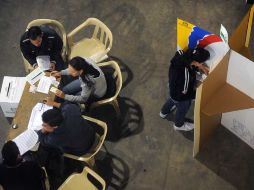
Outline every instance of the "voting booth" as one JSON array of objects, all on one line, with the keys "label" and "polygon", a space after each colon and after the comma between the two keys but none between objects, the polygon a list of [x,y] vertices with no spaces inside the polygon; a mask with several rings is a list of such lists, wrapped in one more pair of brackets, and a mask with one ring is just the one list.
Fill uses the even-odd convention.
[{"label": "voting booth", "polygon": [[254,65],[249,47],[249,44],[253,19],[254,5],[252,7],[235,31],[234,31],[229,40],[229,45],[231,49],[223,57],[215,66],[201,85],[197,88],[194,115],[194,122],[195,126],[194,135],[194,140],[193,155],[196,156],[201,149],[212,136],[214,133],[216,128],[220,126],[224,126],[251,147],[254,148],[254,130],[253,126],[254,120],[254,93],[253,89],[254,85]]},{"label": "voting booth", "polygon": [[0,96],[0,105],[5,117],[14,117],[21,97],[25,86],[26,81],[25,77],[15,77],[5,76],[3,80]]}]

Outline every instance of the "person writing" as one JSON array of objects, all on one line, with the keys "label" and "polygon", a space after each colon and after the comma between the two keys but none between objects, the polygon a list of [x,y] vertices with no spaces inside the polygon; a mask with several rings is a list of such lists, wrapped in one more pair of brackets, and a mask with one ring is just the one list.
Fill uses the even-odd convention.
[{"label": "person writing", "polygon": [[206,50],[202,48],[197,48],[195,49],[189,49],[185,52],[181,50],[177,51],[174,57],[172,58],[168,73],[169,81],[169,97],[161,109],[160,113],[160,117],[164,118],[172,111],[176,108],[176,112],[174,130],[191,131],[194,127],[193,123],[185,122],[185,117],[191,105],[191,101],[195,98],[196,72],[198,71],[202,72],[208,76],[209,70],[203,63],[210,57],[210,53]]},{"label": "person writing", "polygon": [[102,97],[106,94],[107,89],[107,85],[104,73],[102,71],[96,64],[91,64],[89,63],[84,59],[80,57],[74,57],[74,58],[70,60],[69,64],[67,69],[59,72],[55,71],[51,72],[51,76],[60,77],[62,76],[60,75],[70,75],[73,77],[77,77],[79,78],[75,80],[63,87],[62,92],[61,90],[57,90],[55,95],[67,101],[79,103],[86,103],[94,101]]}]

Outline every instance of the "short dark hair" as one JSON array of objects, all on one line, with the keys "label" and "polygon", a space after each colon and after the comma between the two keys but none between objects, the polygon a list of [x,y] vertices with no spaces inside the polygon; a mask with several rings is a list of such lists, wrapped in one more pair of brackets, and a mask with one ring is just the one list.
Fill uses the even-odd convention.
[{"label": "short dark hair", "polygon": [[29,28],[28,31],[28,38],[32,40],[36,40],[37,38],[38,37],[42,35],[42,32],[39,26],[33,26]]},{"label": "short dark hair", "polygon": [[200,63],[204,62],[210,58],[210,54],[209,51],[206,50],[206,49],[198,47],[199,48],[195,48],[193,52],[192,58],[195,62],[196,61]]},{"label": "short dark hair", "polygon": [[51,109],[46,111],[42,114],[42,120],[45,124],[46,123],[52,127],[56,126],[60,126],[64,119],[62,114],[60,110],[53,108],[55,109]]},{"label": "short dark hair", "polygon": [[16,165],[18,156],[20,153],[18,148],[15,142],[11,141],[9,141],[5,143],[2,149],[2,156],[5,164],[9,165],[7,166],[12,166]]}]

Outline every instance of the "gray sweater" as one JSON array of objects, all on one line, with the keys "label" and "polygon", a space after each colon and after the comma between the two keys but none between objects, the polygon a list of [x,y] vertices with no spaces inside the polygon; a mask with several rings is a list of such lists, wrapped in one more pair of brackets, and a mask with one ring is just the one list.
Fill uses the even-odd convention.
[{"label": "gray sweater", "polygon": [[[92,95],[97,98],[101,98],[102,97],[106,94],[107,86],[105,76],[101,69],[95,64],[94,63],[90,63],[95,69],[99,71],[100,75],[98,77],[94,78],[93,77],[89,75],[89,80],[91,80],[94,84],[93,86],[89,86],[83,81],[81,77],[79,77],[80,82],[81,84],[81,88],[82,90],[80,95],[75,95],[65,94],[65,95],[64,99],[71,102],[76,102],[81,103],[86,102],[91,95]],[[61,75],[69,75],[68,69],[66,69],[61,71]]]}]

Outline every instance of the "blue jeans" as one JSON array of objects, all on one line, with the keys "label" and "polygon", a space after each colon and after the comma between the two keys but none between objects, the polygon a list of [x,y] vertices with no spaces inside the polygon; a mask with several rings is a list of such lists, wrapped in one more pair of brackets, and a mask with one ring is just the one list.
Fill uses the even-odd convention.
[{"label": "blue jeans", "polygon": [[81,83],[79,79],[77,79],[71,82],[65,86],[64,86],[62,90],[65,94],[76,95],[80,95],[82,90],[81,85]]},{"label": "blue jeans", "polygon": [[191,100],[180,101],[176,101],[169,97],[168,99],[163,106],[161,110],[162,114],[166,114],[165,115],[170,113],[171,108],[175,105],[176,107],[175,124],[175,126],[180,127],[184,124],[185,119],[185,115],[186,115],[191,105]]}]

